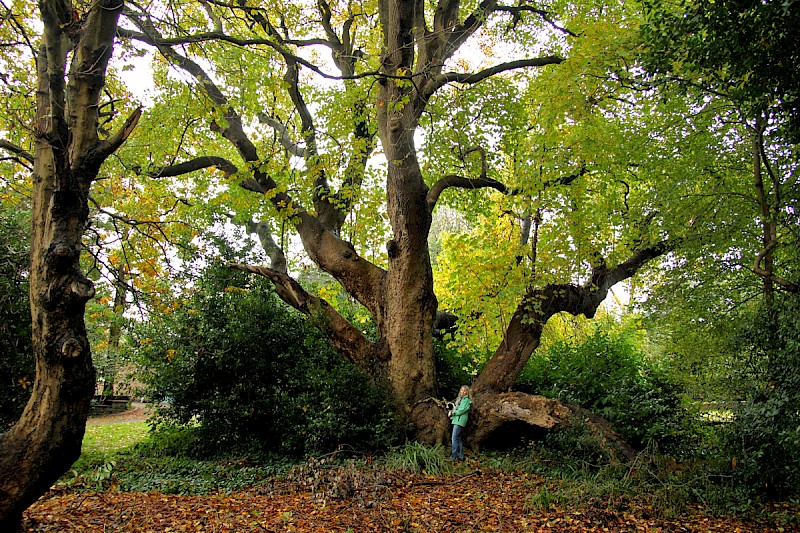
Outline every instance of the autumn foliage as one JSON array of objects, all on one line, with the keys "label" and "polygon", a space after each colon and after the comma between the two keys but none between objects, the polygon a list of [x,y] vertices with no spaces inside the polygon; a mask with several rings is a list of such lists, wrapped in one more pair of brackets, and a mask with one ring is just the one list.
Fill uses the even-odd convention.
[{"label": "autumn foliage", "polygon": [[710,516],[693,507],[671,518],[658,517],[652,501],[645,498],[637,501],[597,498],[576,506],[559,498],[557,490],[538,477],[526,474],[491,471],[473,464],[461,472],[438,477],[373,469],[362,470],[330,469],[323,478],[290,478],[275,481],[245,492],[207,496],[184,496],[153,493],[129,493],[112,491],[104,493],[50,493],[26,513],[24,532],[32,533],[63,531],[103,533],[113,531],[134,533],[167,532],[363,532],[559,532],[738,532],[793,531],[785,518],[796,509],[778,506],[755,520]]}]

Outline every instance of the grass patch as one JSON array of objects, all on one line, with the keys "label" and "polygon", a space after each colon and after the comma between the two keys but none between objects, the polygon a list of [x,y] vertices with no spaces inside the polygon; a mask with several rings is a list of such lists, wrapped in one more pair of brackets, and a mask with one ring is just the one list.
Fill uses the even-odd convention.
[{"label": "grass patch", "polygon": [[92,468],[99,464],[114,461],[137,445],[147,440],[149,429],[146,422],[127,422],[129,423],[107,424],[87,427],[82,444],[82,451],[79,460],[73,465],[73,469]]},{"label": "grass patch", "polygon": [[417,442],[410,442],[403,446],[392,450],[386,457],[386,463],[388,468],[394,470],[401,470],[414,473],[422,473],[436,476],[450,473],[452,469],[448,456],[450,452],[441,446],[426,446]]},{"label": "grass patch", "polygon": [[106,424],[87,427],[83,442],[83,453],[92,454],[111,454],[123,451],[145,440],[148,435],[149,427],[145,421],[114,424]]},{"label": "grass patch", "polygon": [[140,492],[158,492],[167,494],[202,495],[220,492],[228,493],[255,487],[288,470],[293,465],[287,461],[277,458],[256,463],[243,458],[222,458],[202,460],[186,456],[187,446],[191,446],[190,433],[175,431],[159,436],[154,436],[146,422],[127,422],[116,424],[106,424],[87,427],[82,446],[82,453],[79,459],[58,483],[61,487],[73,490],[103,491],[112,486],[121,491]]}]

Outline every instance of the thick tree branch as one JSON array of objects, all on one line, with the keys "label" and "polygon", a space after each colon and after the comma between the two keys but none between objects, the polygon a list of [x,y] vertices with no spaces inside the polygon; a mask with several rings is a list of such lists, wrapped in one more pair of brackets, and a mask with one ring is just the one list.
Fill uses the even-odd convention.
[{"label": "thick tree branch", "polygon": [[200,0],[200,3],[209,18],[212,22],[214,27],[214,31],[218,33],[223,33],[223,26],[222,21],[216,14],[212,8],[209,2],[204,0]]},{"label": "thick tree branch", "polygon": [[[73,162],[80,161],[77,165],[85,165],[92,168],[98,168],[129,136],[135,127],[141,115],[141,109],[135,110],[128,118],[122,128],[114,135],[104,141],[98,141],[99,101],[105,82],[106,69],[111,58],[116,30],[116,22],[122,10],[123,4],[121,0],[104,0],[99,3],[99,9],[92,9],[82,21],[71,20],[71,25],[82,30],[76,42],[69,71],[68,95],[69,101],[67,121],[70,127],[71,136],[70,140]],[[75,18],[74,10],[69,17]]]},{"label": "thick tree branch", "polygon": [[488,164],[485,151],[482,147],[478,146],[465,151],[462,156],[464,159],[469,153],[478,152],[481,157],[481,170],[479,178],[468,178],[457,175],[448,175],[438,180],[427,193],[426,200],[431,214],[440,196],[447,188],[454,187],[474,189],[491,187],[503,193],[508,192],[504,184],[492,179],[487,178],[488,170]]},{"label": "thick tree branch", "polygon": [[44,24],[43,39],[44,44],[37,55],[38,83],[37,99],[38,121],[37,128],[39,134],[45,134],[50,142],[60,145],[63,150],[67,143],[68,127],[64,113],[67,107],[65,99],[67,58],[74,45],[67,32],[75,27],[67,2],[43,2],[40,8],[41,19]]},{"label": "thick tree branch", "polygon": [[[497,6],[496,0],[483,0],[464,21],[461,25],[455,27],[449,35],[446,43],[441,51],[441,55],[442,63],[453,55],[455,51],[459,49],[475,32],[483,26]],[[457,3],[453,8],[458,9]]]},{"label": "thick tree branch", "polygon": [[504,194],[508,192],[508,188],[502,183],[496,180],[489,178],[469,178],[457,175],[449,175],[440,179],[432,186],[427,195],[426,199],[431,213],[440,196],[446,189],[454,187],[456,188],[471,189],[492,188]]},{"label": "thick tree branch", "polygon": [[288,269],[286,257],[284,251],[274,240],[268,224],[262,221],[249,221],[245,226],[248,233],[254,233],[258,236],[260,243],[270,259],[270,265],[272,269],[288,275]]},{"label": "thick tree branch", "polygon": [[[349,75],[353,73],[351,68],[353,56],[349,52],[334,30],[332,23],[332,12],[328,3],[324,0],[318,0],[317,5],[321,15],[321,23],[328,38],[326,44],[331,48],[332,54],[332,58],[338,69],[342,72]],[[351,16],[343,25],[343,37],[345,42],[350,44],[350,38],[349,31],[353,23],[353,19]]]},{"label": "thick tree branch", "polygon": [[282,300],[299,311],[309,316],[314,320],[338,351],[362,370],[371,371],[374,365],[373,356],[376,348],[362,333],[343,317],[326,301],[308,292],[295,280],[285,273],[270,268],[231,263],[228,265],[234,269],[263,276],[269,279],[274,285],[277,293]]},{"label": "thick tree branch", "polygon": [[21,147],[3,139],[0,139],[0,150],[5,150],[17,157],[11,158],[27,168],[30,168],[29,164],[33,164],[34,160],[34,155]]},{"label": "thick tree branch", "polygon": [[474,73],[465,73],[451,72],[442,74],[436,77],[430,85],[426,87],[426,94],[431,95],[441,87],[448,83],[476,84],[492,76],[505,72],[513,70],[534,67],[541,67],[549,65],[560,64],[564,59],[555,55],[538,58],[522,59],[503,63],[490,67]]},{"label": "thick tree branch", "polygon": [[632,276],[647,263],[671,250],[674,244],[668,241],[662,241],[650,246],[634,251],[628,259],[613,268],[608,268],[603,264],[595,268],[590,279],[583,285],[571,284],[553,284],[538,288],[531,287],[518,305],[506,330],[503,341],[474,383],[474,389],[501,392],[510,390],[533,352],[539,344],[544,326],[553,315],[564,311],[576,316],[582,314],[591,319],[613,285]]},{"label": "thick tree branch", "polygon": [[227,176],[235,174],[239,169],[232,162],[224,158],[216,156],[201,156],[194,159],[148,171],[147,175],[153,178],[174,177],[186,174],[207,168],[216,167]]},{"label": "thick tree branch", "polygon": [[[283,37],[276,30],[264,14],[260,12],[248,10],[247,12],[254,22],[282,46],[277,52],[283,57],[286,67],[284,79],[291,100],[301,120],[301,133],[305,146],[303,154],[306,160],[306,167],[313,181],[312,199],[319,223],[326,229],[338,236],[351,204],[350,195],[344,203],[331,191],[326,170],[323,165],[318,164],[319,155],[316,142],[316,128],[314,120],[300,88],[300,69],[297,57],[286,48]],[[336,34],[331,24],[331,9],[324,0],[318,0],[318,7],[321,12],[323,26],[330,41],[330,46],[334,53],[334,60],[340,70],[344,73],[353,74],[355,57],[345,46]],[[360,178],[353,179],[352,173],[344,184],[360,183]],[[345,38],[349,46],[349,24],[344,30]],[[356,124],[356,135],[359,136],[357,119]]]},{"label": "thick tree branch", "polygon": [[275,209],[291,220],[300,235],[303,245],[311,260],[339,281],[347,291],[372,312],[377,313],[378,291],[385,275],[384,271],[358,255],[350,244],[343,241],[316,217],[295,202],[289,194],[280,190],[273,178],[261,170],[261,166],[256,148],[244,130],[242,118],[229,104],[226,97],[200,65],[165,45],[152,23],[145,18],[128,15],[144,33],[150,36],[150,40],[157,44],[158,50],[180,68],[194,77],[215,105],[224,110],[226,126],[212,125],[212,129],[219,132],[235,146],[252,171],[252,177],[244,180],[241,185],[246,189],[266,194],[270,192],[270,200]]},{"label": "thick tree branch", "polygon": [[133,111],[120,129],[112,136],[105,140],[100,142],[94,154],[103,161],[107,158],[123,144],[133,132],[141,117],[144,110],[140,107]]},{"label": "thick tree branch", "polygon": [[264,113],[259,113],[258,118],[260,122],[269,125],[278,135],[278,141],[284,149],[288,151],[292,155],[298,157],[305,157],[306,153],[306,150],[302,143],[292,139],[290,134],[289,129],[286,125],[272,117]]},{"label": "thick tree branch", "polygon": [[[458,175],[448,175],[438,180],[427,193],[426,200],[431,213],[432,213],[442,193],[449,188],[475,189],[488,188],[492,188],[504,194],[512,195],[520,193],[518,189],[510,189],[503,183],[487,177],[488,171],[488,165],[485,152],[482,148],[474,148],[467,151],[465,155],[474,151],[480,151],[482,158],[482,163],[481,176],[478,178],[470,178]],[[584,165],[575,173],[545,182],[542,186],[546,188],[561,185],[568,185],[588,172]]]}]

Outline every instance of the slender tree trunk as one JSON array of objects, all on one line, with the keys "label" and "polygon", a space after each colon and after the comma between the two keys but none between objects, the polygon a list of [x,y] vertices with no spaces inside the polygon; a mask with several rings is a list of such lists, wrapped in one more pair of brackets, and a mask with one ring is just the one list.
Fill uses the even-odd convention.
[{"label": "slender tree trunk", "polygon": [[[83,229],[88,215],[87,186],[82,185],[83,177],[74,175],[67,160],[67,145],[48,141],[43,136],[38,139],[34,175],[30,287],[33,350],[37,374],[31,398],[17,424],[0,438],[0,531],[13,531],[21,519],[22,511],[35,501],[78,458],[95,382],[88,341],[83,318],[85,304],[94,294],[93,283],[81,274],[79,262]],[[40,66],[45,60],[43,51]]]},{"label": "slender tree trunk", "polygon": [[773,254],[772,250],[773,244],[777,240],[776,225],[773,219],[769,196],[765,188],[762,167],[762,145],[763,119],[757,118],[753,127],[753,138],[751,148],[751,155],[753,163],[753,178],[757,201],[759,206],[762,230],[762,250],[759,261],[756,266],[763,270],[763,294],[765,302],[771,307],[774,303],[773,262]]},{"label": "slender tree trunk", "polygon": [[79,260],[82,231],[88,212],[84,196],[78,191],[54,191],[55,175],[42,162],[46,157],[39,157],[34,182],[34,220],[30,288],[31,310],[33,321],[33,351],[36,362],[37,375],[31,398],[18,423],[0,438],[0,531],[13,531],[19,523],[23,511],[51,486],[79,456],[95,380],[83,317],[85,304],[94,292],[92,284],[80,271]]}]

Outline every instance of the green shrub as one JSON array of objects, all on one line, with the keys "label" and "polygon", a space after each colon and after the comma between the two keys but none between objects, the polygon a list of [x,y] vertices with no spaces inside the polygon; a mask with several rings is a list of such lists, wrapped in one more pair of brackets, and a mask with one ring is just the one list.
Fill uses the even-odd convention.
[{"label": "green shrub", "polygon": [[156,317],[137,331],[141,362],[149,369],[144,377],[153,398],[164,403],[157,413],[157,420],[196,425],[193,453],[204,454],[240,450],[274,451],[292,455],[323,453],[345,444],[358,449],[384,448],[395,441],[398,431],[387,396],[366,377],[336,354],[308,319],[278,301],[269,281],[217,266],[208,268],[191,297],[178,310]]},{"label": "green shrub", "polygon": [[782,303],[770,309],[761,309],[749,320],[744,320],[738,338],[740,349],[737,368],[733,371],[733,381],[741,391],[740,401],[733,410],[733,422],[725,426],[725,439],[731,473],[740,484],[760,494],[779,497],[796,494],[800,483],[800,380],[800,296],[786,296]]},{"label": "green shrub", "polygon": [[678,447],[685,424],[685,414],[680,405],[679,389],[669,378],[666,371],[647,359],[639,350],[633,340],[623,332],[613,334],[596,330],[580,342],[562,341],[553,343],[528,365],[518,385],[521,389],[557,398],[565,402],[582,406],[611,422],[619,433],[634,447],[642,448],[654,442],[664,449]]},{"label": "green shrub", "polygon": [[542,443],[547,454],[556,462],[569,468],[574,465],[584,466],[589,464],[594,466],[609,463],[610,457],[607,448],[603,446],[599,436],[582,420],[576,420],[571,424],[558,430],[547,432]]},{"label": "green shrub", "polygon": [[0,433],[17,420],[29,398],[35,373],[31,344],[31,320],[28,293],[27,275],[29,267],[29,223],[25,210],[9,211],[1,210],[0,215]]}]

